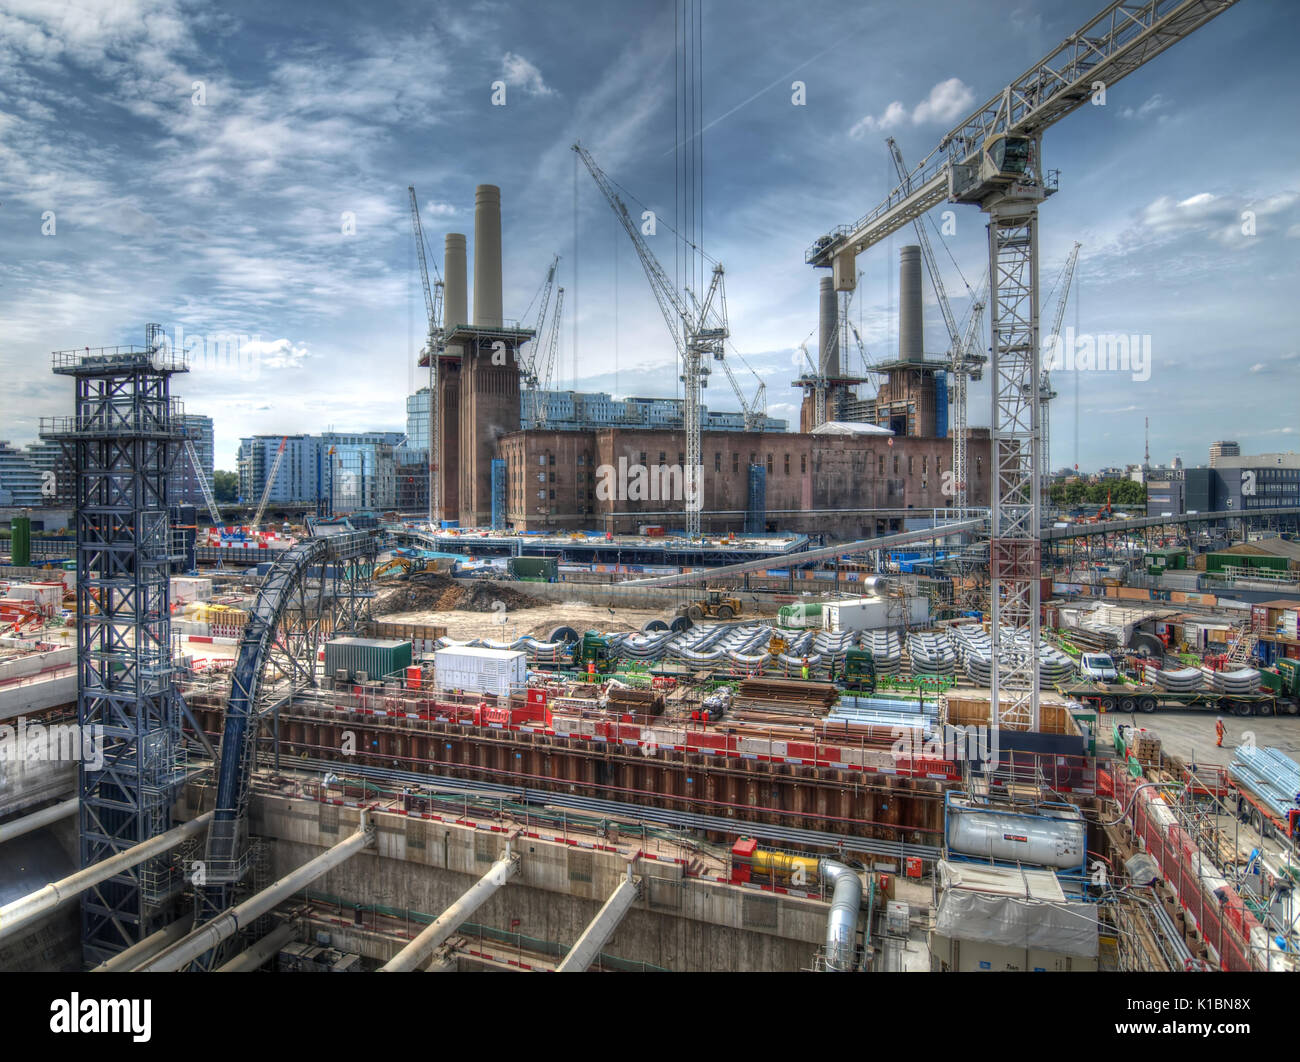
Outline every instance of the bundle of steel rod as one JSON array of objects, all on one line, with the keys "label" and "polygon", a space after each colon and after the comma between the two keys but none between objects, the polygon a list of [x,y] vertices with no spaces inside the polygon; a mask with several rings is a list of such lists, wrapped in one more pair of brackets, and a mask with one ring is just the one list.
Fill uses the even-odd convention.
[{"label": "bundle of steel rod", "polygon": [[834,684],[775,678],[748,678],[739,684],[734,702],[736,716],[743,718],[751,711],[777,713],[783,715],[825,715],[837,702],[840,692]]}]

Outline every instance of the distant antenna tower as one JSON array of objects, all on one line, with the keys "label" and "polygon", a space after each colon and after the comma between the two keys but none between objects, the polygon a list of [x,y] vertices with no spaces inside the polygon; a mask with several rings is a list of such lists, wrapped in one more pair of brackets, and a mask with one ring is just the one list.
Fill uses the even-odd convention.
[{"label": "distant antenna tower", "polygon": [[1149,440],[1149,416],[1144,419],[1144,441],[1145,445],[1144,452],[1144,460],[1143,467],[1145,469],[1150,467]]}]

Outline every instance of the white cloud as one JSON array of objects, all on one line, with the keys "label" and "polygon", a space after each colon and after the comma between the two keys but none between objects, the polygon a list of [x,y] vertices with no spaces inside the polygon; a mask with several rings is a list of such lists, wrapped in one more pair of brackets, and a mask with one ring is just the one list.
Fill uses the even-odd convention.
[{"label": "white cloud", "polygon": [[311,355],[306,345],[296,343],[286,338],[270,341],[252,340],[242,346],[242,351],[257,361],[260,367],[270,369],[297,368]]},{"label": "white cloud", "polygon": [[919,125],[931,122],[950,123],[962,117],[972,106],[975,98],[973,90],[959,79],[954,77],[937,84],[932,88],[928,98],[917,105],[912,114],[913,125]]},{"label": "white cloud", "polygon": [[[1123,108],[1120,112],[1121,117],[1128,119],[1136,118],[1143,119],[1169,108],[1169,102],[1161,94],[1157,93],[1149,98],[1136,108],[1130,107]],[[1166,120],[1168,115],[1158,115],[1160,121]]]},{"label": "white cloud", "polygon": [[975,98],[972,89],[957,78],[950,78],[933,86],[928,96],[909,111],[906,105],[896,100],[890,103],[879,116],[866,115],[851,127],[849,134],[855,140],[870,132],[884,132],[906,125],[909,121],[914,127],[935,122],[950,123],[967,114]]},{"label": "white cloud", "polygon": [[[1143,225],[1158,234],[1175,236],[1192,233],[1207,235],[1223,245],[1248,245],[1254,237],[1245,235],[1249,223],[1254,223],[1256,236],[1263,236],[1273,230],[1272,220],[1278,219],[1280,224],[1286,224],[1285,215],[1294,213],[1300,194],[1286,190],[1261,200],[1224,196],[1204,192],[1176,201],[1171,196],[1161,196],[1149,204],[1142,212],[1141,219]],[[1289,233],[1298,226],[1292,225],[1285,230]]]},{"label": "white cloud", "polygon": [[539,69],[530,61],[524,57],[508,51],[502,59],[502,77],[509,86],[520,88],[531,95],[549,96],[554,94],[555,90],[546,85]]},{"label": "white cloud", "polygon": [[1258,373],[1263,371],[1267,368],[1263,362],[1252,364],[1249,370],[1252,373]]},{"label": "white cloud", "polygon": [[907,111],[904,105],[898,100],[890,103],[880,117],[865,116],[856,123],[850,130],[850,135],[856,139],[868,132],[887,131],[898,127],[907,121]]}]

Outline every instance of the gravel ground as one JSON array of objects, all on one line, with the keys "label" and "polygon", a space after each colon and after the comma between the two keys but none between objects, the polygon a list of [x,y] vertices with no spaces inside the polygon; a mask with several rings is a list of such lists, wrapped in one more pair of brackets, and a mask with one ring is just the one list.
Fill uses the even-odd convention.
[{"label": "gravel ground", "polygon": [[608,608],[579,602],[568,602],[559,604],[511,610],[507,608],[489,612],[443,611],[417,611],[385,613],[382,618],[397,622],[442,625],[447,627],[449,637],[462,640],[478,637],[509,641],[526,634],[545,639],[557,626],[569,625],[580,633],[593,628],[605,632],[638,631],[651,619],[670,619],[664,610]]}]

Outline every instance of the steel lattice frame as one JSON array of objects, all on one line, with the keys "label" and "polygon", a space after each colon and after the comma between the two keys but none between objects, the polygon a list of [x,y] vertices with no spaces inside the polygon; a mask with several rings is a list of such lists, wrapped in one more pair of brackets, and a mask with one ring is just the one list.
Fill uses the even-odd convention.
[{"label": "steel lattice frame", "polygon": [[[170,376],[187,370],[182,360],[160,350],[123,347],[54,353],[53,372],[75,378],[76,416],[44,419],[41,436],[60,442],[76,472],[78,722],[84,739],[98,737],[103,756],[82,756],[78,772],[80,865],[84,868],[124,851],[172,827],[170,809],[183,776],[178,764],[182,743],[179,700],[173,684],[169,588],[171,545],[167,486],[183,440],[179,405],[170,398]],[[89,889],[82,897],[83,958],[92,965],[123,951],[167,923],[170,905],[183,883],[170,859],[160,856]]]},{"label": "steel lattice frame", "polygon": [[991,702],[999,707],[998,724],[1037,730],[1039,701],[1038,643],[1039,639],[1040,506],[1038,453],[1039,433],[1039,329],[1037,295],[1038,247],[1038,202],[1042,194],[1031,190],[1026,198],[1004,197],[989,205],[988,241],[991,284],[990,300],[991,322],[992,436],[994,471],[990,539],[992,671]]}]

